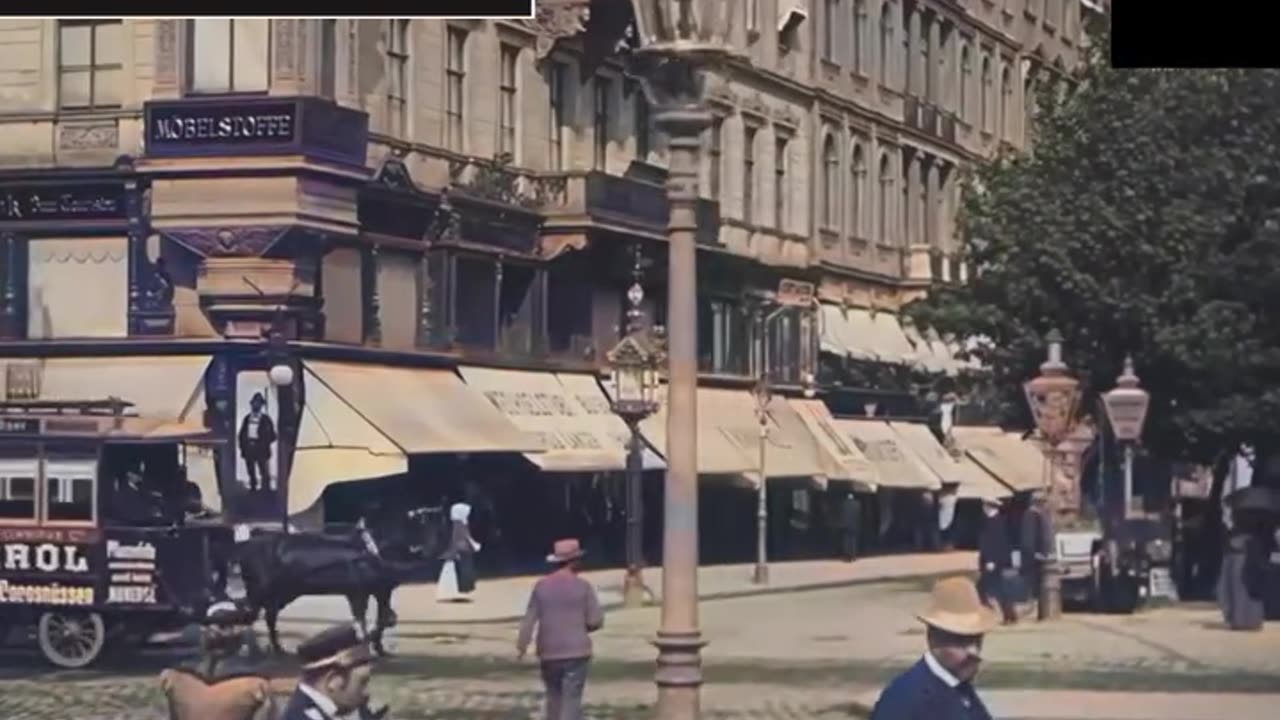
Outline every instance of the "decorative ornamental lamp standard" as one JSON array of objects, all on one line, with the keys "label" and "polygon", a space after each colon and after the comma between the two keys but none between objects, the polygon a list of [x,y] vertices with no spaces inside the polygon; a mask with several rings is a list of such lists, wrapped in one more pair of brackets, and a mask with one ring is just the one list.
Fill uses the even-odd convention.
[{"label": "decorative ornamental lamp standard", "polygon": [[[1069,374],[1069,368],[1062,360],[1062,336],[1056,329],[1047,334],[1048,358],[1040,367],[1040,375],[1024,384],[1024,389],[1030,409],[1040,434],[1051,452],[1067,437],[1072,428],[1079,397],[1079,381]],[[1057,557],[1054,527],[1056,520],[1058,494],[1051,489],[1051,464],[1046,453],[1042,486],[1048,503],[1048,511],[1045,515],[1051,547],[1049,556],[1045,558],[1041,581],[1039,611],[1039,619],[1055,619],[1061,616],[1061,585],[1060,568]]]},{"label": "decorative ornamental lamp standard", "polygon": [[1141,435],[1150,404],[1150,394],[1140,388],[1140,382],[1135,373],[1132,357],[1126,355],[1123,373],[1117,378],[1116,387],[1104,395],[1103,399],[1109,422],[1118,440],[1124,443],[1124,504],[1123,517],[1128,518],[1132,512],[1134,448]]},{"label": "decorative ornamental lamp standard", "polygon": [[[296,377],[295,360],[287,339],[284,312],[277,307],[267,333],[265,355],[268,371],[268,380],[275,389],[278,433],[283,443],[296,436],[294,424],[296,418],[297,398],[294,383]],[[279,504],[282,530],[289,532],[288,494],[291,454],[278,449],[275,484],[276,500]]]},{"label": "decorative ornamental lamp standard", "polygon": [[695,720],[699,713],[702,639],[697,612],[698,525],[696,409],[697,371],[696,205],[699,194],[701,136],[712,120],[705,102],[707,69],[729,56],[734,16],[744,5],[741,0],[632,0],[639,46],[634,58],[647,94],[658,110],[653,121],[669,140],[668,305],[667,471],[665,488],[662,608],[657,640],[658,716],[666,720]]},{"label": "decorative ornamental lamp standard", "polygon": [[612,370],[613,398],[612,409],[627,425],[629,432],[626,466],[626,574],[624,582],[624,602],[627,607],[642,606],[647,592],[643,577],[643,447],[639,429],[640,422],[657,411],[658,370],[662,357],[656,339],[644,326],[641,305],[645,296],[639,281],[639,266],[637,262],[636,281],[626,294],[629,303],[627,333],[607,355]]}]

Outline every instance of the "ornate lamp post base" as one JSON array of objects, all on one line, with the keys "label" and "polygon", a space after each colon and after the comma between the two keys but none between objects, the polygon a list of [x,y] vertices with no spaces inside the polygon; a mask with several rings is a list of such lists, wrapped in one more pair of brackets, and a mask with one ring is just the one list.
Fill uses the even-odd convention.
[{"label": "ornate lamp post base", "polygon": [[1043,566],[1040,582],[1040,593],[1041,599],[1038,605],[1037,612],[1038,620],[1042,621],[1057,620],[1062,617],[1061,569],[1056,559],[1046,560]]},{"label": "ornate lamp post base", "polygon": [[663,720],[697,720],[700,713],[700,687],[703,681],[701,662],[701,650],[707,644],[698,630],[682,633],[667,632],[660,629],[653,643],[658,650],[657,668],[655,678],[658,689],[657,717]]}]

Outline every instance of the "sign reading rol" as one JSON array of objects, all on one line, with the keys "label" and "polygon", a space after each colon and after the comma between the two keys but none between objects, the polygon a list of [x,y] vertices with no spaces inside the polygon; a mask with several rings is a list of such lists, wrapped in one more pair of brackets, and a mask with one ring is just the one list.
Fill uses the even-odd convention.
[{"label": "sign reading rol", "polygon": [[256,102],[223,104],[191,103],[153,106],[148,109],[148,151],[153,153],[167,149],[197,145],[277,145],[295,143],[297,130],[297,105],[292,102]]},{"label": "sign reading rol", "polygon": [[84,573],[89,570],[88,559],[79,546],[48,543],[37,544],[13,542],[5,542],[3,546],[2,568],[7,571],[37,571],[47,573]]}]

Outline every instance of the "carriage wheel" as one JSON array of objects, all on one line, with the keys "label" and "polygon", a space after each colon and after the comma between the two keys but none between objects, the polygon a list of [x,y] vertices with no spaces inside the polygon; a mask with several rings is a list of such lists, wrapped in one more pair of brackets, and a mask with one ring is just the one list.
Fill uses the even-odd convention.
[{"label": "carriage wheel", "polygon": [[51,663],[59,667],[73,669],[86,667],[99,657],[105,644],[105,625],[100,614],[95,612],[62,612],[48,611],[40,616],[37,628],[37,639],[43,655]]}]

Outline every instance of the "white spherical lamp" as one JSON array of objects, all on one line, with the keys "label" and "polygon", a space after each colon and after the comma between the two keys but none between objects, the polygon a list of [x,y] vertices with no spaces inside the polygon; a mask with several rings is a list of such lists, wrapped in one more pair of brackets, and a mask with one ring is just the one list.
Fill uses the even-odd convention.
[{"label": "white spherical lamp", "polygon": [[291,385],[294,380],[294,371],[291,365],[284,363],[280,363],[271,367],[268,373],[269,380],[275,387],[282,387]]}]

